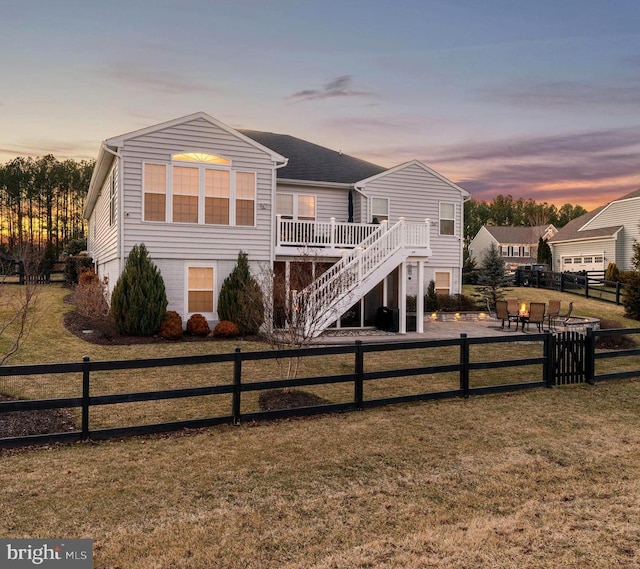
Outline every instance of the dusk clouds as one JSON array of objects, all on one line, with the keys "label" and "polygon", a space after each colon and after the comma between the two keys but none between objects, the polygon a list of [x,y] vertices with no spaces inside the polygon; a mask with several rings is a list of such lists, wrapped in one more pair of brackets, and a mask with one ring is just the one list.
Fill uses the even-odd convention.
[{"label": "dusk clouds", "polygon": [[80,11],[71,3],[39,3],[37,11],[9,3],[0,22],[0,62],[3,70],[3,90],[0,105],[0,163],[17,156],[53,154],[62,159],[94,157],[101,139],[203,110],[233,127],[287,133],[388,167],[417,158],[464,187],[477,199],[491,199],[499,193],[545,201],[594,207],[640,187],[640,3],[635,0],[616,0],[615,4],[594,0],[538,0],[534,2],[488,2],[417,0],[395,3],[372,0],[365,4],[335,0],[300,2],[211,2],[196,0],[187,3],[115,0],[110,11],[86,1]]},{"label": "dusk clouds", "polygon": [[372,93],[362,90],[356,89],[354,85],[356,81],[352,75],[343,75],[331,80],[319,88],[311,89],[305,89],[294,93],[288,98],[298,101],[306,101],[323,100],[336,98],[353,97],[373,97]]}]

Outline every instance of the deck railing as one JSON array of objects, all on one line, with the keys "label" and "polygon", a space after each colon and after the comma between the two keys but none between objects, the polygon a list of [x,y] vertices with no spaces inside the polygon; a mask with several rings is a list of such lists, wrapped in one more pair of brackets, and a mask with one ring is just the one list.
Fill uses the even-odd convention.
[{"label": "deck railing", "polygon": [[333,217],[327,222],[285,219],[278,215],[277,219],[276,246],[307,247],[330,248],[343,249],[354,248],[364,241],[372,234],[380,230],[380,224],[366,224],[337,222]]}]

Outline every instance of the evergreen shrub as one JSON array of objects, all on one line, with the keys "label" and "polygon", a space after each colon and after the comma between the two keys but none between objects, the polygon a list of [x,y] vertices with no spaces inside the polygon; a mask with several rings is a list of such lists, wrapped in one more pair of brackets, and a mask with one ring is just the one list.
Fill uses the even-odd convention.
[{"label": "evergreen shrub", "polygon": [[250,273],[247,254],[240,250],[236,265],[231,273],[223,282],[218,299],[218,314],[221,320],[227,320],[233,322],[238,328],[241,336],[256,335],[264,321],[264,309],[262,292],[259,285]]},{"label": "evergreen shrub", "polygon": [[123,335],[140,336],[150,336],[157,332],[165,316],[168,301],[164,282],[159,270],[149,257],[146,247],[143,243],[134,246],[129,254],[124,269],[117,282],[112,293],[111,302],[111,311],[118,333]]}]

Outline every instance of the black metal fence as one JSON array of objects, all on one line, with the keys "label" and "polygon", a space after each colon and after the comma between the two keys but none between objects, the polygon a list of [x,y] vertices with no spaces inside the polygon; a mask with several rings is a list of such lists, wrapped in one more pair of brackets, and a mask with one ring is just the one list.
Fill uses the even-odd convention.
[{"label": "black metal fence", "polygon": [[[522,390],[579,382],[594,382],[640,376],[640,349],[596,350],[596,338],[600,336],[640,334],[640,328],[630,329],[587,331],[586,335],[571,333],[556,335],[550,333],[497,337],[469,338],[464,333],[455,339],[366,344],[360,341],[348,345],[277,351],[243,352],[237,347],[234,353],[119,361],[92,361],[86,356],[82,362],[0,367],[0,382],[15,376],[35,382],[44,376],[68,374],[81,380],[81,392],[69,397],[54,396],[43,399],[25,399],[0,402],[0,415],[34,410],[69,409],[79,410],[78,428],[72,431],[0,438],[0,448],[137,435],[249,421],[264,420],[321,413],[351,411],[392,404]],[[116,372],[120,370],[151,370],[162,367],[226,365],[229,370],[227,383],[194,387],[93,395],[93,375],[99,372]],[[91,412],[102,406],[206,397],[214,395],[227,395],[227,413],[200,418],[106,428],[91,428]],[[256,410],[242,413],[242,398],[251,392],[343,383],[351,388],[352,397],[345,401],[270,411]],[[327,357],[338,355],[352,357],[352,369],[347,373],[288,379],[257,379],[244,377],[243,363],[292,358]],[[418,350],[440,350],[449,347],[458,355],[447,363],[435,365],[417,365],[394,369],[368,371],[368,358],[383,352]],[[505,344],[504,351],[523,352],[525,344],[534,356],[486,361],[478,356],[487,350],[478,349],[476,359],[471,357],[472,346]],[[596,361],[630,357],[624,370],[612,371],[596,374]],[[380,380],[398,379],[392,395],[381,397],[369,394],[368,388]],[[497,370],[491,377],[497,379],[509,376],[510,382],[474,382],[473,375],[483,370]],[[433,389],[434,378],[442,374],[456,377],[455,386]],[[403,390],[409,380],[421,377],[418,392]],[[416,358],[407,353],[402,359],[409,362]],[[522,370],[536,366],[528,375]]]},{"label": "black metal fence", "polygon": [[529,286],[577,294],[589,298],[594,298],[614,303],[617,305],[621,305],[624,285],[617,281],[607,281],[604,277],[604,271],[587,271],[579,273],[544,271],[537,271],[526,269],[517,269],[514,279],[515,286]]}]

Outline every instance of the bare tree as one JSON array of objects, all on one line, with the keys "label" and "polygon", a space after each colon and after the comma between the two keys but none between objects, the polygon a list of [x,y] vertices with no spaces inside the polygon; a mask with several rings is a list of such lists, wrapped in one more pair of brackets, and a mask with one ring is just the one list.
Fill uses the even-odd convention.
[{"label": "bare tree", "polygon": [[[289,270],[287,275],[281,270],[284,265],[275,268],[264,267],[257,279],[263,291],[264,317],[263,334],[273,349],[300,349],[310,344],[312,340],[324,330],[326,321],[326,308],[314,304],[316,297],[312,295],[299,294],[332,265],[324,259],[311,255],[302,254],[289,263]],[[301,358],[293,357],[278,361],[284,376],[289,379],[297,377]]]},{"label": "bare tree", "polygon": [[41,259],[39,254],[30,247],[24,245],[16,250],[19,254],[15,260],[22,264],[25,278],[23,286],[4,283],[0,283],[0,365],[3,365],[20,350],[28,338],[35,321],[34,313],[40,287],[37,276]]}]

